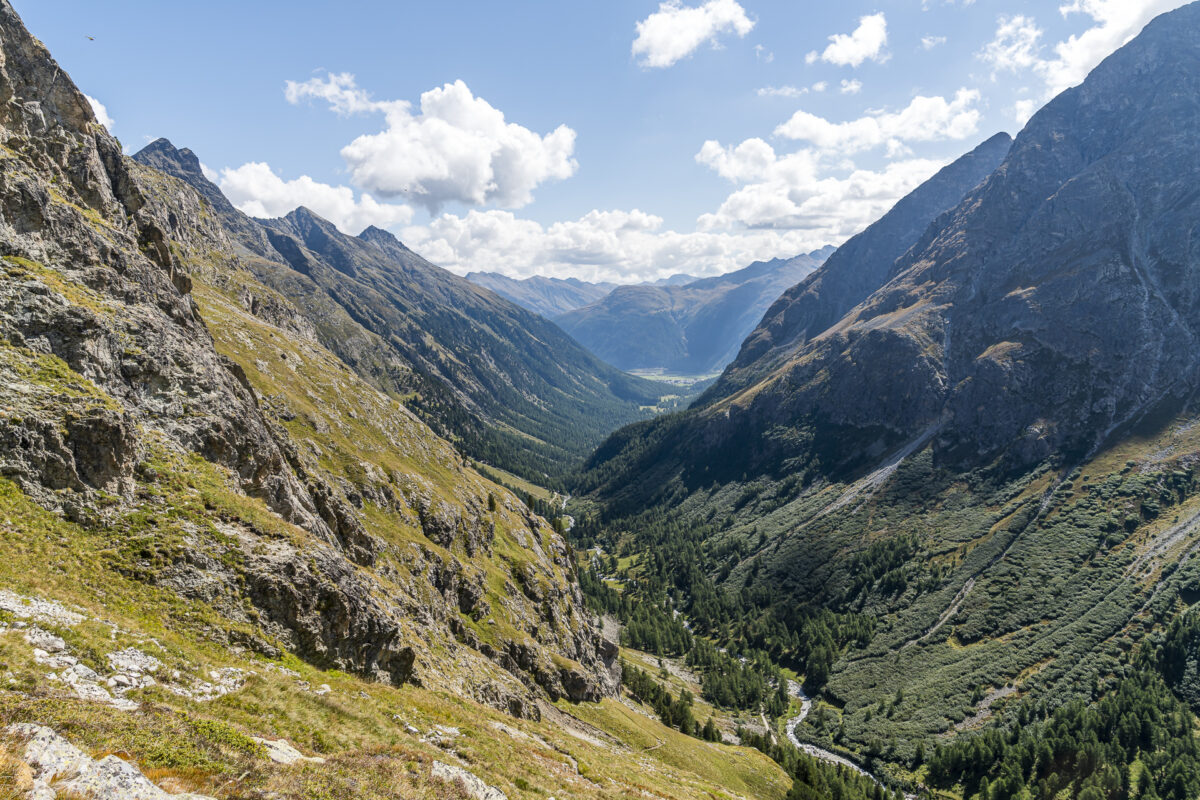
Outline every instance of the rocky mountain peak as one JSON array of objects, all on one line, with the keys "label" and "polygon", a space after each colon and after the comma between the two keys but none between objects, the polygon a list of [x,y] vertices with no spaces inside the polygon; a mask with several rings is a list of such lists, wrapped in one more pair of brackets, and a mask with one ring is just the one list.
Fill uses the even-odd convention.
[{"label": "rocky mountain peak", "polygon": [[406,251],[411,252],[395,235],[390,232],[373,225],[365,229],[359,234],[358,238],[382,247],[398,247],[402,248]]},{"label": "rocky mountain peak", "polygon": [[24,127],[27,132],[46,132],[57,126],[81,133],[90,132],[91,126],[98,124],[90,105],[39,41],[31,36],[8,0],[0,0],[0,35],[3,39],[5,81],[0,94],[0,101],[6,105],[5,126],[8,130]]},{"label": "rocky mountain peak", "polygon": [[208,180],[203,171],[200,160],[193,151],[187,148],[176,148],[170,140],[164,137],[160,137],[141,149],[137,155],[140,160],[148,165],[158,168],[158,164],[169,164],[174,166],[176,170],[191,177],[195,180]]}]

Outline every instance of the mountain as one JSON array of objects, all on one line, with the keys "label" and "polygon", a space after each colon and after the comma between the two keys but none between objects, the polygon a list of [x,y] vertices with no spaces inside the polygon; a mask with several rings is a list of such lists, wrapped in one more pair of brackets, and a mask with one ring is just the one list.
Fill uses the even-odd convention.
[{"label": "mountain", "polygon": [[[304,211],[266,226],[229,214],[218,197],[124,155],[87,100],[5,1],[0,0],[0,656],[5,676],[0,698],[0,797],[221,798],[575,797],[593,799],[646,793],[699,800],[721,792],[783,800],[792,781],[782,768],[757,751],[714,744],[660,724],[649,708],[621,691],[617,650],[583,600],[573,553],[556,528],[523,500],[471,469],[455,448],[323,342],[339,324],[366,358],[386,355],[372,331],[345,322],[403,296],[383,279],[411,280],[432,296],[405,310],[430,322],[462,289],[380,232],[344,238]],[[461,304],[499,326],[533,317],[478,288]],[[350,290],[378,293],[339,303],[320,286],[332,262]],[[466,312],[452,319],[480,344],[501,349]],[[278,246],[312,275],[283,279],[293,261],[275,261]],[[546,512],[561,502],[548,494],[530,502]],[[430,341],[428,351],[450,359],[449,346]],[[259,276],[294,290],[285,297]]]},{"label": "mountain", "polygon": [[[1165,14],[1032,117],[1012,144],[993,139],[949,186],[965,196],[896,206],[923,209],[929,225],[880,220],[775,306],[701,405],[687,411],[628,427],[601,446],[573,487],[597,513],[586,529],[592,542],[631,566],[608,565],[610,581],[636,581],[642,597],[684,617],[695,635],[731,652],[773,659],[803,674],[813,711],[788,728],[798,740],[842,755],[898,784],[966,797],[1100,796],[1102,782],[1138,773],[1146,790],[1183,799],[1197,789],[1200,764],[1189,742],[1199,696],[1200,615],[1193,608],[1200,576],[1200,473],[1196,469],[1200,252],[1195,246],[1200,197],[1200,3]],[[1137,738],[1110,733],[1121,718],[1148,720]],[[976,186],[971,170],[988,171],[982,155],[1003,160]],[[1089,762],[1085,740],[1103,742],[1106,756]],[[1194,777],[1174,782],[1174,763]]]},{"label": "mountain", "polygon": [[668,286],[683,285],[701,279],[697,276],[682,273],[677,273],[664,278],[649,282],[652,286]]},{"label": "mountain", "polygon": [[673,374],[700,375],[718,371],[733,358],[741,341],[761,318],[763,312],[782,291],[815,270],[834,249],[830,247],[792,258],[758,262],[735,272],[683,284],[620,286],[597,302],[559,316],[554,320],[578,341],[606,361],[624,369],[660,369]]},{"label": "mountain", "polygon": [[[325,347],[299,310],[252,278],[203,199],[181,182],[131,161],[95,119],[88,104],[8,7],[0,7],[6,89],[2,309],[0,327],[5,413],[0,419],[5,503],[19,513],[77,533],[80,552],[104,539],[113,547],[101,561],[114,581],[129,577],[183,603],[171,618],[194,630],[187,608],[206,605],[226,615],[209,637],[278,657],[284,649],[315,664],[393,683],[444,681],[446,657],[478,661],[476,691],[505,707],[536,715],[532,691],[597,698],[615,689],[601,640],[581,605],[562,540],[518,499],[463,466],[461,457],[394,399],[357,377]],[[503,605],[510,621],[479,636],[465,632],[489,607]],[[529,597],[498,588],[506,579],[526,586]],[[503,653],[528,648],[523,668]],[[440,649],[428,647],[425,636],[454,643]],[[517,567],[496,552],[522,554]],[[551,654],[579,666],[555,666]],[[82,589],[103,598],[102,584]],[[21,537],[46,533],[24,527]]]},{"label": "mountain", "polygon": [[793,350],[825,330],[886,283],[893,274],[895,264],[939,215],[950,210],[999,166],[1012,144],[1012,138],[1000,132],[947,166],[903,198],[880,219],[842,245],[815,272],[786,291],[772,303],[759,324],[744,339],[740,352],[705,399],[723,397],[761,377]]},{"label": "mountain", "polygon": [[522,279],[516,279],[492,272],[471,272],[465,276],[467,280],[484,287],[531,311],[549,319],[597,301],[614,289],[617,284],[605,283],[593,283],[574,278],[565,279],[541,276],[533,276]]},{"label": "mountain", "polygon": [[[1004,455],[1017,469],[1055,454],[1086,458],[1112,434],[1162,405],[1185,400],[1197,385],[1193,354],[1200,306],[1189,280],[1195,265],[1188,242],[1196,152],[1180,139],[1195,117],[1193,47],[1170,35],[1159,22],[1138,43],[1111,56],[1081,86],[1062,94],[1032,118],[996,171],[944,217],[937,219],[890,269],[885,284],[831,325],[819,313],[806,322],[803,302],[787,305],[752,337],[734,370],[761,377],[711,406],[715,412],[740,420],[728,428],[836,427],[847,446],[840,455],[843,464],[864,463],[877,448],[890,449],[933,432],[936,453],[959,464],[981,464]],[[815,288],[814,307],[840,304],[832,276]],[[824,282],[836,298],[826,303]]]},{"label": "mountain", "polygon": [[279,220],[253,220],[236,210],[203,175],[196,155],[161,138],[135,155],[134,159],[186,182],[204,196],[260,281],[299,307],[323,343],[362,376],[384,390],[406,396],[410,407],[441,434],[455,440],[469,456],[540,481],[578,462],[598,440],[619,425],[646,415],[642,408],[658,404],[660,390],[654,385],[619,372],[586,351],[550,322],[489,291],[426,261],[385,231],[373,227],[354,238],[302,207]]}]

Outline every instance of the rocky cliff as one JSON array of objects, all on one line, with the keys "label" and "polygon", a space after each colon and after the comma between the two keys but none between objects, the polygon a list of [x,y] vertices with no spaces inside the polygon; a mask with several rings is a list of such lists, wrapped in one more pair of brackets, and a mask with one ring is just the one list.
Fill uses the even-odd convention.
[{"label": "rocky cliff", "polygon": [[229,226],[218,203],[182,181],[127,159],[71,82],[4,1],[0,13],[0,472],[25,497],[112,542],[105,568],[209,607],[215,615],[202,631],[207,638],[277,658],[285,650],[318,665],[388,682],[445,687],[520,714],[536,716],[538,698],[598,698],[614,690],[613,647],[602,640],[582,605],[568,548],[557,534],[518,499],[465,467],[461,456],[391,397],[358,376],[321,344],[320,330],[291,301],[257,280],[252,268],[263,260],[245,231]]}]

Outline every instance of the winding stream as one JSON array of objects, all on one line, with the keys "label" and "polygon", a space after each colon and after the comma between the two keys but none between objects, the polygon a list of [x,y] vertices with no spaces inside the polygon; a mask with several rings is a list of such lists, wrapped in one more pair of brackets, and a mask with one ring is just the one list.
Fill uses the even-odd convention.
[{"label": "winding stream", "polygon": [[788,681],[789,694],[801,701],[801,709],[799,714],[787,720],[786,725],[786,733],[789,740],[795,747],[809,755],[824,761],[845,766],[857,773],[868,778],[878,785],[885,786],[876,777],[845,757],[810,744],[802,742],[795,736],[795,728],[807,717],[813,706],[812,700],[805,694],[801,685],[793,681]]}]

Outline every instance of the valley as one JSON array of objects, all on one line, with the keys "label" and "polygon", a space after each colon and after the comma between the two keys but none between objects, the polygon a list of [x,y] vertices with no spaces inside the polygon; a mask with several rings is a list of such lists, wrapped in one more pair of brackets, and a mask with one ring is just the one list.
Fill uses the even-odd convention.
[{"label": "valley", "polygon": [[[445,270],[384,228],[365,224],[358,235],[302,204],[272,218],[230,200],[245,188],[162,137],[131,153],[7,0],[0,6],[0,800],[184,800],[655,798],[662,800],[1186,800],[1200,795],[1200,371],[1196,357],[1200,325],[1200,2],[1169,9],[1033,113],[1018,133],[975,138],[842,243],[709,276],[618,284]],[[342,118],[370,111],[420,128],[408,101],[377,101],[339,73],[320,89]],[[585,267],[616,241],[643,244],[662,218],[593,211]],[[785,163],[761,141],[699,153],[727,180]],[[462,220],[430,200],[426,230],[399,212],[392,227],[442,253],[430,234]],[[550,150],[575,136],[534,134],[472,97],[503,135]],[[509,210],[466,211],[496,241]],[[703,252],[730,261],[729,241],[714,233]],[[422,115],[459,90],[450,84],[422,100]],[[579,226],[551,227],[559,252]],[[415,205],[433,181],[405,189]],[[485,191],[514,178],[500,169]]]}]

